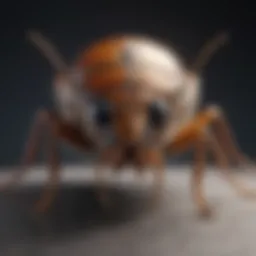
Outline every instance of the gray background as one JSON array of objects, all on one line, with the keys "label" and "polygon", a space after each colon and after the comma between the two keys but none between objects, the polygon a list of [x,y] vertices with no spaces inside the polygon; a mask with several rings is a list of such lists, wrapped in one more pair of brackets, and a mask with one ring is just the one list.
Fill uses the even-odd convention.
[{"label": "gray background", "polygon": [[[24,33],[25,29],[34,28],[40,30],[55,42],[62,52],[71,62],[82,48],[94,40],[110,33],[123,32],[137,32],[159,37],[168,42],[172,42],[178,49],[185,59],[189,61],[193,59],[201,45],[211,36],[219,30],[226,29],[232,33],[232,43],[218,52],[211,61],[204,73],[205,85],[205,103],[217,102],[221,104],[233,126],[242,149],[251,156],[255,155],[254,139],[256,124],[254,120],[255,106],[255,35],[254,7],[244,5],[235,5],[233,1],[187,3],[180,1],[170,4],[162,4],[160,0],[155,4],[146,3],[134,5],[130,2],[108,3],[74,2],[57,1],[31,2],[7,2],[1,9],[2,28],[0,54],[0,87],[0,111],[1,119],[0,132],[1,136],[0,151],[0,165],[4,166],[13,165],[18,163],[33,115],[38,108],[52,105],[50,85],[53,72],[47,61],[43,58],[37,50],[25,42]],[[63,157],[67,163],[84,159],[82,155],[70,148],[63,147]]]}]

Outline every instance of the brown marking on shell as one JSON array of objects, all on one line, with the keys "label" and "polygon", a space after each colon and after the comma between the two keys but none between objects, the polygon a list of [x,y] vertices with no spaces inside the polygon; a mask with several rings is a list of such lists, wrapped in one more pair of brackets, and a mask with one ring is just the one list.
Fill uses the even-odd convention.
[{"label": "brown marking on shell", "polygon": [[126,74],[124,66],[122,65],[121,58],[125,38],[121,36],[119,37],[110,37],[102,40],[93,44],[85,50],[81,57],[78,61],[78,66],[85,70],[86,76],[85,86],[93,92],[101,94],[113,88],[118,87],[124,83],[126,79]]}]

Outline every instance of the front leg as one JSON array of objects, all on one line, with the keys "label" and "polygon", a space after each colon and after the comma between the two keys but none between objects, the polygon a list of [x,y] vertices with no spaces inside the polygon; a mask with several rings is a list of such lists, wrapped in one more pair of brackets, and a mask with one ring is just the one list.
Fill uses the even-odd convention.
[{"label": "front leg", "polygon": [[[209,150],[213,153],[215,161],[219,167],[221,172],[227,180],[234,188],[241,195],[255,195],[255,191],[251,190],[239,180],[235,179],[234,175],[230,171],[230,161],[232,160],[232,156],[230,154],[227,149],[232,145],[233,149],[233,158],[235,150],[239,154],[240,154],[235,142],[233,141],[231,136],[227,136],[226,140],[220,138],[219,134],[216,134],[216,130],[210,128],[214,127],[217,128],[221,125],[223,129],[223,124],[220,120],[222,121],[223,115],[219,108],[215,106],[210,106],[205,110],[197,114],[194,119],[190,122],[178,132],[173,141],[168,145],[166,149],[169,154],[173,154],[182,153],[192,148],[195,150],[196,161],[194,166],[202,165],[203,160],[197,161],[196,159],[203,159],[203,155]],[[202,167],[198,168],[201,171],[195,171],[197,168],[194,169],[193,176],[192,178],[194,186],[198,186],[198,188],[193,190],[201,191],[200,190],[199,186],[201,186],[198,180],[201,180],[203,169]],[[206,144],[203,147],[202,142],[203,138]],[[244,162],[244,158],[241,157],[240,160]],[[204,202],[204,200],[199,199],[198,201]],[[197,196],[195,197],[199,198],[202,196]],[[199,203],[202,205],[205,203]]]},{"label": "front leg", "polygon": [[193,171],[191,179],[192,196],[198,208],[199,214],[201,217],[205,217],[207,218],[211,216],[212,211],[205,197],[203,190],[203,180],[205,172],[206,167],[207,153],[207,145],[208,143],[206,134],[202,133],[202,137],[198,137],[194,144],[194,158]]},{"label": "front leg", "polygon": [[153,180],[152,199],[153,205],[158,204],[158,203],[162,197],[164,192],[165,180],[165,169],[164,156],[163,152],[161,148],[157,148],[151,147],[149,148],[140,148],[136,157],[135,166],[136,169],[141,172],[146,166],[152,168]]},{"label": "front leg", "polygon": [[36,114],[33,120],[33,123],[31,127],[31,131],[29,133],[29,137],[27,141],[25,146],[24,153],[22,156],[21,163],[21,169],[14,173],[14,174],[11,179],[7,182],[3,184],[1,184],[1,190],[4,191],[18,184],[24,175],[29,169],[33,163],[39,151],[39,146],[40,140],[45,131],[45,126],[48,122],[48,111],[46,110],[39,110]]},{"label": "front leg", "polygon": [[215,117],[211,125],[211,129],[219,145],[222,150],[226,155],[231,163],[233,163],[239,166],[242,166],[247,167],[245,166],[253,167],[254,163],[242,152],[237,142],[233,131],[221,107],[215,105],[208,108],[215,112]]},{"label": "front leg", "polygon": [[48,152],[50,174],[50,178],[47,183],[44,190],[41,194],[40,198],[36,204],[35,207],[36,212],[43,213],[47,211],[55,199],[57,194],[60,177],[60,159],[58,147],[58,141],[62,140],[81,151],[85,152],[91,149],[95,149],[94,143],[79,129],[67,123],[54,114],[55,113],[45,112],[48,117],[46,124],[48,128]]},{"label": "front leg", "polygon": [[33,121],[32,129],[29,135],[29,139],[28,139],[22,160],[21,166],[21,170],[14,174],[10,180],[1,187],[1,189],[5,190],[18,183],[28,169],[33,163],[35,159],[40,148],[40,140],[44,134],[46,136],[44,141],[48,144],[47,147],[47,152],[49,152],[49,159],[50,177],[47,185],[45,190],[41,193],[40,200],[36,204],[34,209],[38,212],[43,212],[47,210],[53,200],[56,190],[59,179],[59,169],[58,152],[56,143],[57,143],[56,139],[55,126],[57,121],[54,116],[49,110],[44,109],[37,112]]},{"label": "front leg", "polygon": [[60,178],[60,159],[58,147],[57,142],[58,138],[54,132],[51,133],[49,137],[48,144],[48,152],[49,162],[50,178],[45,186],[45,188],[42,192],[40,198],[35,205],[34,210],[38,213],[43,213],[47,211],[50,207],[57,195],[59,182]]},{"label": "front leg", "polygon": [[112,168],[113,171],[118,172],[122,167],[125,163],[125,161],[122,148],[117,146],[113,147],[111,147],[103,149],[99,154],[99,158],[94,169],[94,171],[96,182],[96,191],[95,191],[97,198],[103,209],[109,209],[111,205],[111,201],[107,187],[106,182],[107,178],[106,174],[106,170]]},{"label": "front leg", "polygon": [[256,196],[256,191],[248,188],[245,184],[241,183],[236,177],[229,172],[229,168],[230,168],[228,160],[223,152],[223,151],[217,139],[213,136],[211,136],[209,146],[210,146],[210,150],[213,155],[214,159],[215,159],[217,164],[220,168],[220,170],[224,177],[232,186],[235,190],[239,196],[246,197],[255,198]]},{"label": "front leg", "polygon": [[153,199],[154,197],[156,201],[159,201],[161,197],[162,197],[164,193],[165,179],[165,166],[162,151],[159,149],[155,149],[157,150],[152,150],[149,155],[149,165],[150,163],[152,167],[153,165],[154,184],[153,191]]},{"label": "front leg", "polygon": [[63,140],[67,142],[73,146],[83,151],[85,151],[89,149],[93,149],[93,145],[92,141],[84,136],[79,130],[72,126],[64,122],[54,113],[46,109],[42,109],[36,113],[33,123],[32,129],[29,135],[21,165],[21,170],[14,174],[8,182],[2,185],[0,189],[5,190],[18,183],[25,173],[33,163],[36,157],[40,147],[40,140],[42,135],[46,135],[47,150],[49,162],[50,173],[50,177],[47,184],[45,189],[42,193],[39,200],[36,204],[34,209],[38,212],[45,212],[50,206],[54,199],[56,195],[57,189],[57,185],[59,182],[59,175],[60,167],[59,152],[57,148],[57,144],[58,140]]}]

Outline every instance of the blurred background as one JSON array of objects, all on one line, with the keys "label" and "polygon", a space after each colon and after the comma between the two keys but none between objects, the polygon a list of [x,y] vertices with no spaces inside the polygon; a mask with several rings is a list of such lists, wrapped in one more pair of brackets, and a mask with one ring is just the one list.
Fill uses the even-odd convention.
[{"label": "blurred background", "polygon": [[[27,29],[37,29],[54,42],[66,58],[71,62],[83,48],[93,41],[108,34],[129,32],[147,34],[153,37],[158,37],[164,41],[175,46],[186,61],[192,61],[200,48],[209,38],[219,31],[225,30],[231,33],[231,43],[220,50],[211,60],[204,73],[204,102],[209,103],[218,102],[224,109],[234,129],[241,147],[248,154],[254,158],[256,148],[254,142],[256,124],[254,120],[255,106],[255,86],[256,82],[255,69],[255,8],[243,2],[238,4],[230,1],[195,1],[187,3],[183,1],[166,1],[166,3],[159,1],[133,3],[128,1],[103,2],[93,1],[56,1],[22,1],[6,2],[1,9],[1,33],[0,64],[1,68],[0,85],[0,107],[1,123],[0,166],[9,166],[18,164],[33,116],[38,108],[52,106],[51,83],[53,71],[47,61],[33,46],[26,42],[24,34]],[[63,158],[65,162],[70,163],[90,160],[90,156],[85,156],[65,146],[63,150]],[[185,156],[171,161],[184,161],[189,159]]]}]

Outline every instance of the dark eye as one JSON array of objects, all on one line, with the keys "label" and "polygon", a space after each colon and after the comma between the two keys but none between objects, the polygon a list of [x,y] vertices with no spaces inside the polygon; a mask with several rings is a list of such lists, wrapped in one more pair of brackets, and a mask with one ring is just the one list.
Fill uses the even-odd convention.
[{"label": "dark eye", "polygon": [[96,107],[95,114],[95,121],[98,126],[108,126],[111,122],[111,110],[108,104],[107,104],[103,102],[99,102]]},{"label": "dark eye", "polygon": [[163,127],[168,120],[169,110],[169,106],[163,102],[161,101],[157,101],[152,103],[151,103],[148,108],[148,114],[150,125],[155,128],[159,128]]}]

